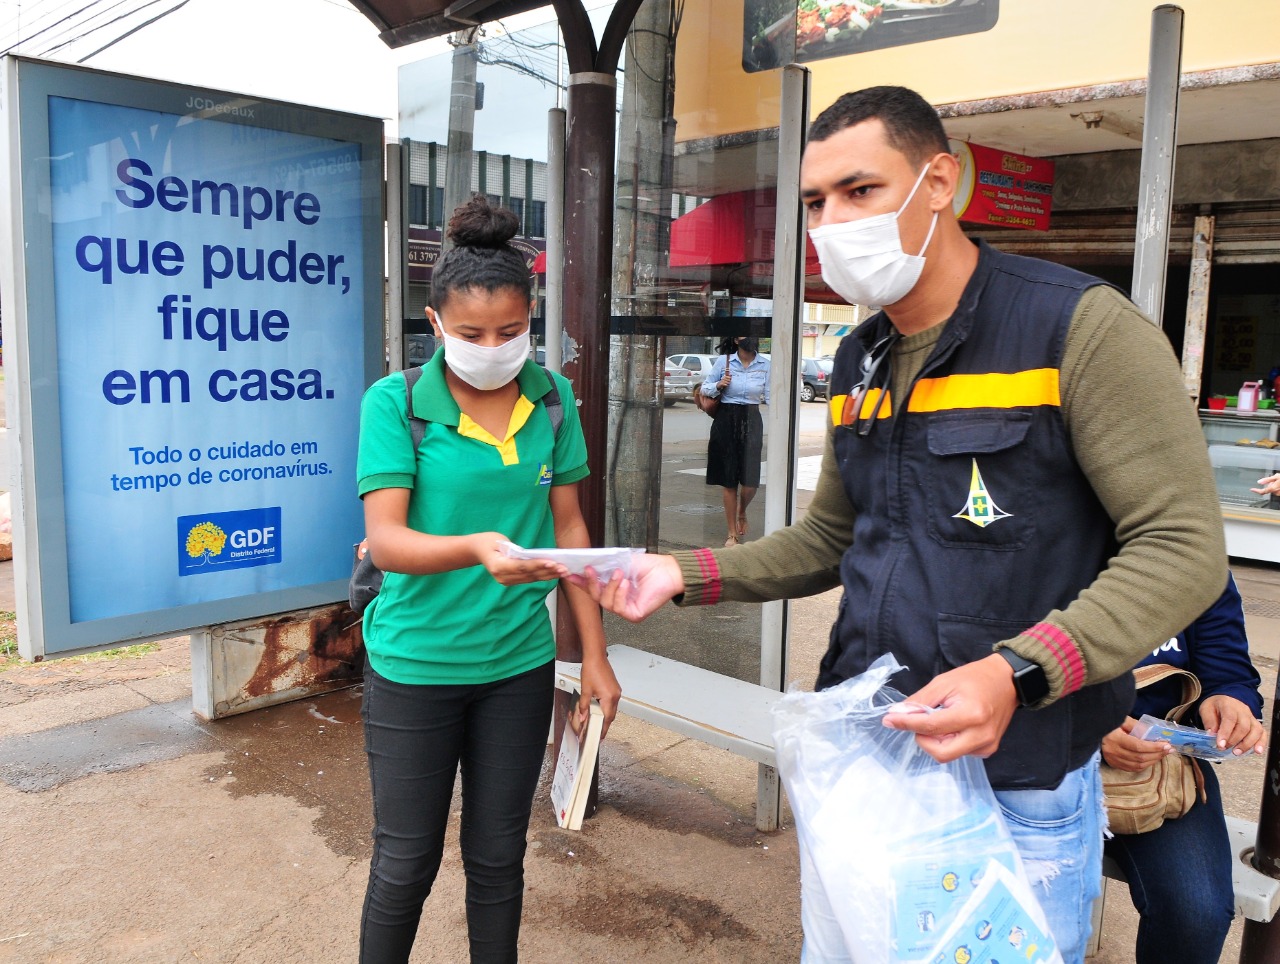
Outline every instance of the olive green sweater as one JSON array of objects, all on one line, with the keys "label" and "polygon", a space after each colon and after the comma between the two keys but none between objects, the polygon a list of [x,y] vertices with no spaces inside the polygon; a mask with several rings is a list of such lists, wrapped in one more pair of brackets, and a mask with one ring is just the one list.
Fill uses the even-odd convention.
[{"label": "olive green sweater", "polygon": [[[1165,336],[1116,290],[1099,285],[1083,294],[1069,328],[1060,374],[1061,412],[1080,466],[1115,525],[1119,551],[1091,585],[1065,609],[1047,613],[1042,619],[1063,631],[1077,647],[1085,667],[1084,685],[1106,681],[1127,671],[1154,648],[1186,627],[1218,598],[1226,582],[1227,567],[1220,510],[1202,431],[1184,388],[1179,366]],[[760,602],[816,594],[840,584],[839,563],[850,544],[854,517],[835,463],[829,426],[815,493],[803,520],[757,541],[711,552],[716,567],[707,564],[704,551],[674,553],[686,584],[681,606],[724,600]],[[893,397],[903,398],[945,326],[902,339],[895,347]],[[1068,694],[1063,669],[1038,640],[1026,634],[998,643],[1043,666],[1052,686],[1043,706]]]}]

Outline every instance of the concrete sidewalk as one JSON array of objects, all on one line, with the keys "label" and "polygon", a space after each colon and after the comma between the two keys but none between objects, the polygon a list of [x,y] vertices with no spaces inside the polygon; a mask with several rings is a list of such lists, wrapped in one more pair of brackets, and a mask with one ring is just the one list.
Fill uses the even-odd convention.
[{"label": "concrete sidewalk", "polygon": [[[0,903],[0,962],[335,962],[355,959],[357,928],[369,853],[370,810],[356,688],[205,725],[190,713],[190,670],[186,639],[181,637],[140,658],[42,663],[0,673],[0,871],[6,883]],[[548,964],[569,958],[659,963],[795,961],[800,951],[798,855],[788,813],[781,831],[763,836],[754,830],[755,766],[740,758],[621,717],[603,747],[600,813],[578,834],[557,829],[542,789],[531,829],[522,961]],[[462,877],[454,838],[424,920],[415,961],[465,961]],[[1280,573],[1271,568],[1237,565],[1268,698],[1276,684],[1274,652],[1280,639]],[[1124,888],[1111,886],[1101,964],[1131,963],[1135,918]],[[1256,819],[1264,762],[1257,758],[1222,767],[1228,812]],[[813,638],[833,617],[836,592],[797,603],[797,635]],[[797,646],[797,676],[808,679],[817,656]],[[1240,926],[1237,922],[1223,962],[1237,960]],[[0,583],[12,575],[11,564],[0,564]]]}]

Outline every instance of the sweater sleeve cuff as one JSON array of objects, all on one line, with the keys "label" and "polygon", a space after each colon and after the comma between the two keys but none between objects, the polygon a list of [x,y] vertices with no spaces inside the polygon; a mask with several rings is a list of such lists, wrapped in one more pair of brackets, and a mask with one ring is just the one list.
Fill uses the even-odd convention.
[{"label": "sweater sleeve cuff", "polygon": [[1035,662],[1043,668],[1049,684],[1049,695],[1032,708],[1042,708],[1077,691],[1086,683],[1085,664],[1078,646],[1068,633],[1052,623],[1042,622],[1031,627],[1015,638],[996,644],[996,649],[1007,647],[1025,659]]},{"label": "sweater sleeve cuff", "polygon": [[708,549],[699,549],[691,551],[678,551],[671,554],[679,565],[685,589],[683,593],[675,597],[674,601],[679,606],[712,605],[720,601],[722,592],[722,583],[720,570],[712,551]]}]

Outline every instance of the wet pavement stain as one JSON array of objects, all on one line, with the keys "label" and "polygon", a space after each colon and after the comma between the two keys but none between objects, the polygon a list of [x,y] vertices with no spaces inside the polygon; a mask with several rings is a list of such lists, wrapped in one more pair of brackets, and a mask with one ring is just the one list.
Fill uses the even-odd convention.
[{"label": "wet pavement stain", "polygon": [[352,687],[311,698],[280,704],[209,723],[227,752],[224,760],[205,769],[206,778],[221,785],[233,799],[265,793],[289,797],[303,806],[319,811],[313,826],[332,851],[347,858],[366,859],[371,855],[372,809],[360,714],[362,687]]},{"label": "wet pavement stain", "polygon": [[[608,895],[608,913],[602,913],[599,894],[591,893],[557,905],[554,911],[556,925],[570,927],[585,933],[628,940],[649,938],[665,931],[675,940],[686,945],[717,941],[754,941],[760,938],[752,929],[735,918],[716,902],[692,894],[661,887],[635,888],[619,886],[616,877]],[[526,919],[541,918],[546,909],[532,908],[526,910]]]},{"label": "wet pavement stain", "polygon": [[189,699],[158,704],[93,720],[0,740],[0,781],[21,792],[43,792],[86,776],[124,771],[156,762],[173,759],[190,753],[217,750],[218,745],[191,716]]}]

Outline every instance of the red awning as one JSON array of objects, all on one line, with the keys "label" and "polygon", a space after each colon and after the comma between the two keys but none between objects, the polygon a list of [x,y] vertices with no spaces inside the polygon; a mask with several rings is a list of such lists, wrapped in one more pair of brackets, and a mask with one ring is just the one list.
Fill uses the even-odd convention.
[{"label": "red awning", "polygon": [[539,275],[546,274],[547,262],[546,250],[539,251],[532,264],[532,272]]},{"label": "red awning", "polygon": [[[755,190],[717,196],[676,219],[670,227],[670,267],[683,267],[762,262],[773,262],[777,195],[771,190]],[[806,275],[818,275],[820,271],[816,250],[806,236]]]}]

